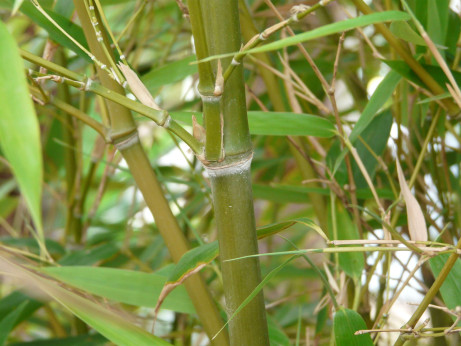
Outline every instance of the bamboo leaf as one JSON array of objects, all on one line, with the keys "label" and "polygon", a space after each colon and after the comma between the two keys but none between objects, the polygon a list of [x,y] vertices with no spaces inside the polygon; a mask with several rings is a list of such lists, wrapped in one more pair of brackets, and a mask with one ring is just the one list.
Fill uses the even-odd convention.
[{"label": "bamboo leaf", "polygon": [[367,329],[366,325],[362,317],[356,312],[352,310],[344,308],[341,308],[335,313],[333,322],[336,345],[339,346],[363,346],[374,345],[369,334],[354,335],[355,331]]},{"label": "bamboo leaf", "polygon": [[[314,39],[330,35],[344,32],[356,28],[389,21],[406,21],[410,19],[410,17],[407,13],[399,11],[384,11],[358,17],[330,24],[325,25],[307,32],[276,41],[262,46],[251,49],[245,52],[248,54],[271,51],[280,49]],[[200,60],[199,63],[226,57],[234,56],[237,52],[228,54],[216,55]]]},{"label": "bamboo leaf", "polygon": [[[279,184],[269,185],[253,184],[253,194],[255,198],[279,202],[282,203],[310,203],[311,201],[308,196],[307,193],[317,193],[325,196],[329,196],[330,192],[328,188],[322,188],[288,185],[277,185]],[[356,193],[358,198],[363,199],[373,198],[373,196],[370,190],[366,188],[362,189],[357,189]],[[389,189],[377,189],[378,196],[381,198],[385,198],[390,199],[394,198],[393,192]]]},{"label": "bamboo leaf", "polygon": [[[190,250],[181,257],[180,261],[176,264],[163,288],[156,306],[156,310],[158,310],[163,301],[168,295],[171,292],[186,279],[190,276],[198,272],[204,267],[218,256],[219,252],[218,241],[213,242],[208,244],[202,245]],[[320,227],[316,225],[313,221],[307,218],[299,218],[297,219],[289,220],[264,226],[257,229],[257,234],[258,240],[280,232],[296,224],[302,224],[318,233],[323,238],[327,241],[329,240]]]},{"label": "bamboo leaf", "polygon": [[390,28],[394,35],[402,39],[414,44],[422,46],[427,46],[427,45],[423,38],[416,32],[415,32],[407,22],[400,21],[398,22],[392,22]]},{"label": "bamboo leaf", "polygon": [[15,326],[17,321],[28,303],[27,301],[24,301],[12,311],[1,320],[0,325],[0,345],[4,345],[6,341],[8,336]]},{"label": "bamboo leaf", "polygon": [[[44,272],[60,280],[73,286],[89,292],[115,301],[137,306],[155,307],[163,287],[167,279],[166,276],[153,273],[146,273],[112,268],[94,267],[83,267],[74,266],[70,267],[51,267],[42,269]],[[164,308],[185,313],[194,313],[195,311],[183,286],[172,294],[164,303]]]},{"label": "bamboo leaf", "polygon": [[176,61],[170,63],[160,67],[152,70],[142,76],[141,79],[148,89],[151,90],[162,86],[168,84],[174,83],[180,81],[186,77],[191,75],[197,73],[197,65],[191,65],[190,63],[196,60],[196,57],[193,55],[186,58]]},{"label": "bamboo leaf", "polygon": [[[62,46],[71,50],[89,62],[91,62],[91,58],[86,54],[73,42],[65,35],[39,11],[37,9],[30,1],[27,1],[22,3],[19,9],[20,11],[38,25],[47,31],[50,38],[58,43]],[[49,9],[45,9],[46,13],[62,28],[83,46],[87,49],[87,45],[82,28],[65,17]],[[13,0],[6,0],[11,8],[13,5]]]},{"label": "bamboo leaf", "polygon": [[[386,147],[388,142],[393,121],[392,113],[388,109],[375,117],[368,127],[361,133],[360,140],[356,141],[355,146],[357,152],[371,179],[373,180],[379,163],[375,157],[381,157]],[[355,160],[352,162],[352,167],[355,184],[358,189],[367,189],[368,185],[364,177]],[[391,198],[394,198],[393,194]]]},{"label": "bamboo leaf", "polygon": [[103,306],[70,291],[62,287],[56,283],[37,274],[31,270],[24,267],[16,263],[14,258],[0,256],[0,266],[1,272],[5,275],[9,275],[19,279],[22,284],[29,289],[33,289],[34,293],[40,293],[55,300],[65,307],[79,318],[113,342],[118,345],[138,345],[142,346],[155,345],[168,345],[170,344],[144,330],[131,322],[129,316],[121,316]]},{"label": "bamboo leaf", "polygon": [[[336,212],[336,220],[338,240],[349,240],[360,239],[356,225],[352,221],[346,209],[337,201],[335,206]],[[363,254],[355,252],[339,253],[339,267],[349,276],[355,278],[360,278],[365,264]],[[328,221],[329,225],[329,229],[333,229],[331,207],[328,209],[329,215]]]},{"label": "bamboo leaf", "polygon": [[401,188],[401,192],[405,201],[406,205],[409,232],[410,236],[410,240],[417,241],[427,241],[428,237],[426,224],[423,213],[419,204],[416,199],[411,192],[410,189],[405,180],[399,161],[397,159],[397,170],[399,183]]},{"label": "bamboo leaf", "polygon": [[16,320],[16,324],[15,325],[27,319],[31,315],[38,309],[42,306],[42,303],[36,300],[29,297],[20,291],[13,291],[13,292],[3,297],[0,301],[0,322],[20,305],[25,304],[25,307],[23,308],[21,313]]},{"label": "bamboo leaf", "polygon": [[[335,128],[332,122],[324,118],[308,114],[301,114],[274,112],[248,111],[248,120],[250,129],[250,133],[254,135],[290,136],[312,136],[326,138],[333,137]],[[199,123],[203,125],[202,114],[198,112],[170,112],[173,119],[192,125],[192,115],[195,115]]]},{"label": "bamboo leaf", "polygon": [[394,71],[390,71],[384,78],[376,89],[368,102],[359,119],[355,125],[349,137],[350,143],[354,143],[363,131],[370,124],[377,113],[384,105],[386,101],[390,98],[401,78],[399,74]]},{"label": "bamboo leaf", "polygon": [[[461,260],[458,258],[455,263],[441,287],[440,290],[443,300],[447,307],[454,310],[456,307],[461,306],[461,282],[459,278],[461,277]],[[435,278],[437,278],[449,257],[449,254],[442,254],[437,256],[433,257],[429,260],[430,267],[432,271]]]},{"label": "bamboo leaf", "polygon": [[290,340],[281,327],[278,326],[274,320],[270,315],[267,315],[268,328],[270,343],[271,346],[289,346],[291,345]]},{"label": "bamboo leaf", "polygon": [[24,71],[24,66],[20,57],[16,43],[4,24],[0,21],[0,82],[0,103],[2,110],[0,117],[0,146],[11,168],[29,208],[36,230],[41,249],[46,252],[45,248],[41,212],[41,203],[43,171],[39,125],[32,102],[29,96],[29,92]]},{"label": "bamboo leaf", "polygon": [[[425,84],[418,77],[410,68],[405,62],[397,60],[382,60],[395,71],[410,81],[424,88],[426,88]],[[438,66],[431,65],[420,63],[424,68],[437,82],[440,85],[446,90],[446,85],[449,81],[446,76],[442,69]],[[450,71],[456,81],[458,85],[461,85],[461,73],[457,71],[451,70]]]}]

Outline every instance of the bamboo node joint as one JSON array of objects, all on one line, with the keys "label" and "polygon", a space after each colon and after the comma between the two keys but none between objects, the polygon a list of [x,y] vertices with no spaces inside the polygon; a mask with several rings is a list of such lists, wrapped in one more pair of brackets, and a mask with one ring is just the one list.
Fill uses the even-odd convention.
[{"label": "bamboo node joint", "polygon": [[201,95],[202,102],[207,103],[218,103],[221,99],[221,95]]},{"label": "bamboo node joint", "polygon": [[205,169],[210,177],[214,177],[244,173],[250,169],[251,163],[253,156],[253,152],[251,152],[240,159],[226,164],[210,165],[204,165]]},{"label": "bamboo node joint", "polygon": [[139,142],[139,137],[137,132],[134,132],[129,136],[121,140],[117,141],[114,142],[114,146],[120,151],[127,149],[133,145]]}]

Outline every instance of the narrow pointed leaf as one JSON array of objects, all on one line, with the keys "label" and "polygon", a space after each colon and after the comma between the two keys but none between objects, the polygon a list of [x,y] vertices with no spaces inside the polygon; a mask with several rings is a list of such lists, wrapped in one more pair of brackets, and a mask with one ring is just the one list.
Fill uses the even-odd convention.
[{"label": "narrow pointed leaf", "polygon": [[[165,276],[153,273],[146,273],[128,270],[98,267],[83,267],[74,266],[70,267],[54,267],[44,268],[43,271],[52,276],[68,284],[89,292],[115,301],[137,306],[155,307],[161,291],[167,279]],[[163,307],[175,311],[186,313],[194,313],[195,310],[184,288],[184,286],[179,289],[174,291],[166,300]]]},{"label": "narrow pointed leaf", "polygon": [[[450,272],[440,288],[440,292],[442,296],[444,302],[449,309],[454,309],[459,306],[461,306],[461,260],[458,258]],[[432,271],[435,278],[437,278],[449,257],[449,254],[442,254],[437,256],[433,257],[429,260],[430,267]]]},{"label": "narrow pointed leaf", "polygon": [[44,246],[44,237],[42,228],[41,205],[43,170],[40,136],[40,131],[37,117],[30,97],[23,64],[16,43],[4,24],[0,21],[0,103],[1,107],[0,122],[0,146],[10,166],[28,206],[37,231],[40,243]]},{"label": "narrow pointed leaf", "polygon": [[[410,19],[410,17],[407,13],[399,11],[384,11],[358,17],[325,25],[307,32],[283,39],[258,47],[246,51],[248,54],[271,51],[280,49],[314,39],[344,32],[349,30],[374,24],[392,21],[406,21]],[[228,54],[216,55],[199,61],[202,62],[232,56],[238,52]]]},{"label": "narrow pointed leaf", "polygon": [[334,330],[336,345],[339,346],[363,346],[374,345],[369,334],[358,335],[354,335],[355,331],[367,329],[366,325],[362,317],[356,312],[352,310],[343,308],[338,310],[335,314],[334,319]]},{"label": "narrow pointed leaf", "polygon": [[129,316],[120,316],[120,311],[116,312],[107,308],[104,306],[68,290],[62,287],[57,283],[45,278],[31,270],[24,267],[16,263],[14,258],[0,256],[0,269],[3,274],[8,275],[12,275],[19,280],[27,289],[33,289],[34,293],[39,293],[45,296],[53,299],[62,305],[83,321],[114,343],[121,346],[137,345],[141,346],[156,345],[168,345],[170,344],[144,330],[131,322]]},{"label": "narrow pointed leaf", "polygon": [[23,303],[18,306],[11,312],[1,320],[0,325],[0,345],[4,345],[6,341],[8,336],[15,326],[17,321],[25,308],[26,307],[28,302],[24,301]]},{"label": "narrow pointed leaf", "polygon": [[148,89],[151,90],[162,86],[168,84],[180,81],[186,77],[193,74],[197,72],[197,65],[191,65],[190,63],[197,60],[195,56],[190,56],[181,60],[175,61],[150,71],[142,76],[141,79]]},{"label": "narrow pointed leaf", "polygon": [[[218,241],[214,241],[214,242],[197,247],[188,251],[174,267],[166,282],[159,299],[158,307],[170,292],[183,282],[188,277],[200,271],[205,265],[209,263],[217,257],[219,253]],[[323,238],[328,241],[327,237],[320,227],[316,225],[313,221],[307,218],[299,218],[263,226],[257,229],[257,234],[258,240],[280,232],[296,224],[301,224],[315,231]]]},{"label": "narrow pointed leaf", "polygon": [[415,32],[407,22],[400,21],[396,21],[391,24],[390,28],[394,35],[402,39],[414,44],[422,46],[427,46],[427,45],[423,38],[416,32]]},{"label": "narrow pointed leaf", "polygon": [[[329,138],[334,135],[335,127],[333,123],[324,118],[308,114],[301,114],[274,112],[248,111],[248,120],[250,129],[250,133],[254,135],[290,136],[312,136],[325,138]],[[170,112],[173,119],[192,125],[192,115],[196,116],[198,123],[203,124],[202,118],[202,114],[198,112]]]},{"label": "narrow pointed leaf", "polygon": [[410,239],[414,241],[427,241],[428,237],[426,224],[423,213],[419,204],[416,199],[411,192],[406,182],[399,162],[397,160],[397,168],[398,178],[401,189],[402,194],[405,201],[407,213],[408,224]]},{"label": "narrow pointed leaf", "polygon": [[349,137],[350,143],[354,143],[360,135],[368,126],[372,121],[378,112],[384,105],[386,101],[390,98],[402,77],[395,71],[390,71],[384,78],[378,86],[368,102],[359,119],[355,125]]}]

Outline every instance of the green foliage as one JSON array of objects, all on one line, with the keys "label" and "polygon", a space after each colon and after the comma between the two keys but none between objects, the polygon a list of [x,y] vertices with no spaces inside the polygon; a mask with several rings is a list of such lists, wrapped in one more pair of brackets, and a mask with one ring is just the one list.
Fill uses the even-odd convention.
[{"label": "green foliage", "polygon": [[348,309],[341,308],[335,313],[334,320],[334,328],[336,345],[341,346],[351,345],[364,346],[369,345],[373,345],[373,342],[368,334],[360,335],[356,335],[354,334],[356,331],[366,329],[365,323],[360,315],[356,312],[352,310]]},{"label": "green foliage", "polygon": [[41,211],[41,205],[43,170],[39,124],[29,94],[23,64],[20,57],[16,43],[4,24],[0,22],[0,78],[2,82],[0,86],[0,103],[2,107],[2,116],[0,130],[0,146],[4,156],[8,160],[20,189],[28,205],[42,251],[46,251],[44,247],[44,238]]},{"label": "green foliage", "polygon": [[[364,345],[413,342],[433,337],[436,343],[449,344],[461,303],[460,218],[461,75],[460,18],[447,0],[373,0],[369,8],[363,0],[315,2],[310,8],[295,1],[238,1],[45,0],[41,1],[0,0],[0,341],[0,345],[194,345],[199,344],[224,345],[241,344],[245,335],[270,345]],[[416,221],[403,204],[395,160],[403,166],[400,181],[415,198],[413,208],[422,209]],[[427,225],[429,241],[409,244],[409,224]],[[127,86],[118,64],[122,59],[137,77]],[[409,315],[397,312],[409,295],[418,304]],[[430,312],[431,328],[421,323],[424,311]],[[412,332],[386,333],[399,328],[412,328]],[[234,325],[244,325],[235,336]],[[381,328],[379,333],[358,332]],[[265,337],[266,320],[269,342]]]}]

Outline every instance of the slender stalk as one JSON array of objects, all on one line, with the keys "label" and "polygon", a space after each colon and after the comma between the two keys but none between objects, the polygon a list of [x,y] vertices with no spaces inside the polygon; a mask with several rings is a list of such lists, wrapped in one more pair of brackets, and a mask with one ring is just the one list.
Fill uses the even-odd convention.
[{"label": "slender stalk", "polygon": [[[63,76],[52,76],[46,75],[50,79],[56,82],[70,85],[81,90],[92,92],[104,98],[120,105],[127,109],[132,110],[153,120],[156,124],[165,128],[180,137],[195,153],[200,154],[202,150],[202,146],[200,142],[183,128],[175,121],[171,119],[167,111],[163,110],[159,111],[149,107],[141,103],[130,99],[123,95],[123,89],[114,80],[110,83],[117,86],[118,93],[104,85],[105,81],[101,80],[102,84],[94,83],[85,76],[82,76],[61,66],[22,50],[20,55],[26,60],[45,67],[49,70],[56,72]],[[106,75],[109,79],[113,79]],[[36,73],[41,76],[44,75]]]},{"label": "slender stalk", "polygon": [[[418,306],[416,310],[409,320],[403,328],[408,328],[413,329],[435,296],[446,279],[451,270],[455,264],[457,259],[459,258],[459,254],[457,252],[453,252],[449,257],[447,261],[444,265],[440,273],[425,296],[422,302]],[[394,346],[399,346],[403,345],[405,341],[404,334],[401,333]],[[456,249],[457,250],[461,249],[461,239],[459,239],[457,244]]]},{"label": "slender stalk", "polygon": [[[209,63],[199,64],[199,75],[200,79],[199,90],[204,101],[204,111],[206,130],[206,149],[203,163],[210,177],[217,228],[227,313],[230,317],[261,281],[259,259],[255,258],[243,261],[226,262],[233,258],[257,254],[258,250],[256,236],[250,168],[252,157],[252,147],[247,120],[243,74],[243,69],[240,64],[236,65],[226,83],[224,90],[216,90],[220,80],[220,63],[224,71],[230,67],[232,58],[222,59],[215,67]],[[210,55],[228,53],[238,50],[241,44],[238,5],[238,0],[223,1],[219,0],[189,0],[189,10],[198,59],[203,59]],[[261,291],[251,302],[229,322],[230,345],[269,345],[269,341],[263,296]],[[210,66],[216,70],[212,75],[209,70]],[[207,21],[201,20],[206,15]]]},{"label": "slender stalk", "polygon": [[[120,104],[106,100],[107,107],[111,122],[111,138],[115,145],[120,151],[127,163],[139,188],[143,195],[146,203],[153,215],[157,226],[171,255],[173,261],[177,262],[188,249],[188,243],[170,209],[161,187],[145,153],[139,142],[135,123],[128,108]],[[189,278],[185,283],[186,288],[206,332],[211,339],[221,327],[222,322],[218,311],[211,295],[207,288],[201,275],[196,275]],[[107,57],[99,44],[84,3],[78,0],[74,0],[75,7],[91,50],[99,58],[108,65]],[[111,78],[102,70],[98,68],[98,74],[102,84],[114,94],[123,94],[124,90],[116,81]],[[222,333],[215,340],[216,345],[228,345],[226,333]],[[104,43],[108,42],[103,31]]]}]

